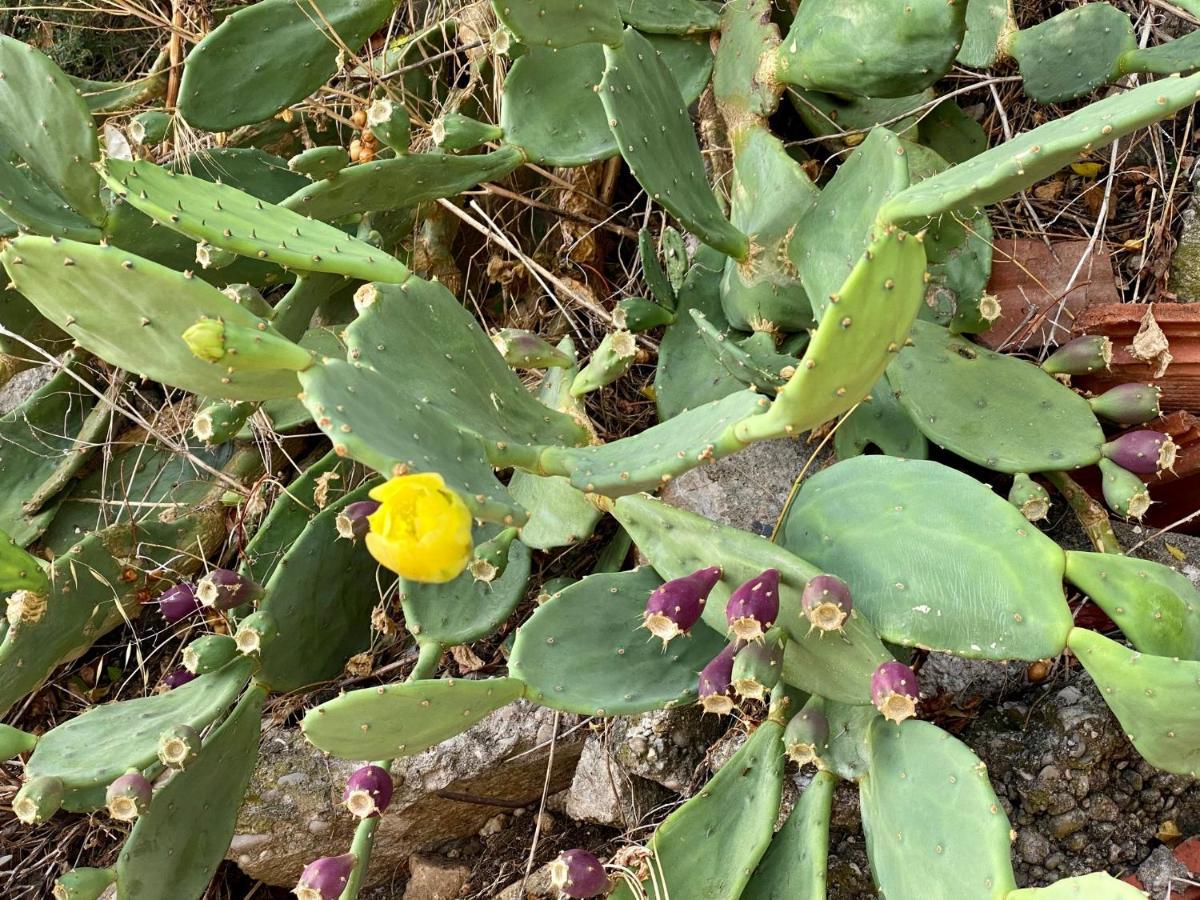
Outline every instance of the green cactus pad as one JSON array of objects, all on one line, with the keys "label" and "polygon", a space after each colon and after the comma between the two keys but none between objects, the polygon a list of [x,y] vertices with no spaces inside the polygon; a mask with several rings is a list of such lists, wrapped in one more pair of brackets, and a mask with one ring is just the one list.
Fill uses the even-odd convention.
[{"label": "green cactus pad", "polygon": [[518,0],[493,0],[493,7],[498,18],[525,44],[535,47],[562,49],[585,43],[620,44],[622,39],[622,24],[616,0]]},{"label": "green cactus pad", "polygon": [[738,428],[738,437],[745,441],[800,434],[850,409],[867,395],[905,339],[923,299],[925,255],[919,239],[896,229],[888,229],[874,239],[837,293],[838,303],[830,302],[795,374],[785,385],[766,414],[744,421]]},{"label": "green cactus pad", "polygon": [[791,261],[798,271],[816,318],[821,319],[871,243],[876,239],[873,227],[879,207],[909,185],[908,157],[904,146],[896,135],[884,128],[875,128],[840,167],[816,199],[810,212],[801,219],[790,247]]},{"label": "green cactus pad", "polygon": [[15,233],[17,224],[31,231],[70,239],[95,242],[101,237],[101,231],[66,205],[59,196],[26,169],[19,169],[0,159],[0,213],[14,223],[7,233]]},{"label": "green cactus pad", "polygon": [[[697,794],[676,810],[658,828],[647,846],[654,854],[651,864],[660,878],[642,885],[643,892],[636,895],[651,900],[665,900],[669,897],[693,900],[723,900],[742,896],[755,868],[769,847],[779,810],[784,770],[783,726],[771,718],[758,727],[713,778]],[[610,896],[610,900],[634,900],[635,894],[624,882]]]},{"label": "green cactus pad", "polygon": [[707,180],[706,170],[693,127],[677,82],[650,42],[636,31],[627,28],[624,41],[619,47],[605,46],[606,71],[600,85],[600,97],[619,148],[634,175],[650,195],[702,241],[736,259],[746,259],[749,239],[725,218]]},{"label": "green cactus pad", "polygon": [[1038,103],[1055,103],[1083,96],[1121,75],[1121,55],[1138,47],[1129,15],[1105,2],[1091,2],[1068,10],[1012,35],[1009,50],[1019,65],[1025,92]]},{"label": "green cactus pad", "polygon": [[1074,628],[1069,635],[1068,646],[1091,676],[1128,737],[1145,760],[1159,769],[1196,778],[1200,770],[1200,718],[1196,714],[1194,699],[1200,680],[1200,662],[1139,653],[1087,629]]},{"label": "green cactus pad", "polygon": [[143,770],[157,763],[157,744],[160,733],[171,726],[187,724],[199,731],[224,713],[233,703],[249,677],[251,666],[247,660],[236,660],[219,670],[203,676],[166,693],[99,706],[65,722],[43,735],[28,762],[28,777],[56,776],[71,790],[107,785],[130,769]]},{"label": "green cactus pad", "polygon": [[[492,580],[478,580],[469,568],[452,581],[442,584],[400,582],[399,591],[406,628],[421,641],[435,641],[443,645],[465,644],[489,635],[501,625],[524,597],[531,567],[531,555],[527,546],[519,540],[512,540],[504,554],[507,561],[501,573],[496,574]],[[475,540],[477,555],[484,542],[494,537],[498,529],[492,525],[476,530]]]},{"label": "green cactus pad", "polygon": [[759,78],[763,59],[774,53],[780,42],[779,30],[772,20],[772,7],[768,0],[745,0],[739,3],[727,4],[722,9],[721,36],[713,72],[713,96],[735,144],[748,128],[762,125],[778,106],[781,85],[771,80]]},{"label": "green cactus pad", "polygon": [[679,291],[676,322],[666,328],[660,343],[654,383],[654,391],[659,420],[665,422],[691,408],[695,408],[742,390],[742,383],[722,367],[711,365],[706,343],[696,322],[689,313],[692,309],[702,314],[719,331],[729,328],[722,309],[719,295],[721,271],[725,256],[710,248],[700,247],[694,264]]},{"label": "green cactus pad", "polygon": [[911,340],[888,369],[888,379],[898,399],[921,430],[932,442],[982,466],[1006,473],[1069,470],[1098,462],[1105,436],[1087,401],[1033,364],[983,348],[932,323],[918,321],[913,325]]},{"label": "green cactus pad", "polygon": [[1084,592],[1112,618],[1132,644],[1143,653],[1194,660],[1200,659],[1200,593],[1187,577],[1159,563],[1115,554],[1067,551],[1065,576],[1070,583]]},{"label": "green cactus pad", "polygon": [[351,656],[368,648],[371,641],[370,612],[380,600],[376,563],[362,543],[338,538],[335,522],[338,512],[349,503],[366,499],[369,486],[365,485],[332,503],[314,517],[282,556],[265,586],[266,595],[257,608],[273,617],[277,629],[268,652],[263,652],[256,678],[275,692],[287,692],[337,676]]},{"label": "green cactus pad", "polygon": [[1059,655],[1073,622],[1061,587],[1065,559],[1060,548],[1028,522],[1011,504],[965,474],[933,462],[868,455],[842,462],[806,480],[784,524],[782,545],[843,579],[850,585],[855,607],[873,623],[884,640],[977,658],[1035,660]]},{"label": "green cactus pad", "polygon": [[986,205],[1006,198],[1046,178],[1075,159],[1080,152],[1092,152],[1133,131],[1167,117],[1195,102],[1200,93],[1200,74],[1187,77],[1163,79],[1099,101],[1066,116],[1036,128],[911,187],[889,201],[880,212],[881,220],[898,223],[935,216],[948,211]]},{"label": "green cactus pad", "polygon": [[[602,46],[589,43],[557,51],[545,48],[531,48],[513,63],[505,80],[500,122],[508,142],[521,147],[532,161],[546,165],[577,166],[605,159],[618,154],[618,147],[602,103],[595,90],[602,78],[605,64]],[[674,75],[686,104],[693,102],[707,85],[714,61],[707,40],[695,38],[670,38],[653,35],[646,37]]]},{"label": "green cactus pad", "polygon": [[[412,207],[434,199],[453,196],[482,182],[497,180],[519,168],[527,159],[521,147],[504,146],[489,153],[463,156],[439,153],[409,154],[348,167],[335,177],[305,186],[281,204],[283,208],[313,219],[331,221],[352,214]],[[385,279],[369,274],[359,276],[371,280],[404,280],[400,278]],[[382,256],[381,251],[373,251],[377,259]]]},{"label": "green cactus pad", "polygon": [[55,881],[54,896],[56,900],[98,900],[113,883],[116,879],[116,870],[101,868],[76,868],[65,873]]},{"label": "green cactus pad", "polygon": [[527,685],[526,697],[544,706],[587,715],[623,715],[679,705],[695,698],[698,672],[721,651],[725,642],[719,634],[698,626],[687,638],[677,638],[664,649],[640,624],[646,600],[661,581],[652,569],[642,568],[629,572],[592,575],[566,588],[541,606],[519,630],[509,660],[509,672]]},{"label": "green cactus pad", "polygon": [[934,83],[950,69],[961,46],[965,28],[966,3],[948,3],[943,0],[917,0],[902,4],[879,4],[871,0],[806,0],[808,7],[799,10],[781,46],[775,76],[783,82],[832,94],[872,97],[898,97],[916,94]]},{"label": "green cactus pad", "polygon": [[389,255],[333,227],[279,206],[271,205],[234,187],[172,172],[145,161],[130,162],[108,159],[104,179],[117,195],[159,223],[194,239],[247,256],[303,271],[330,272],[369,280],[403,282],[410,276],[407,267]]},{"label": "green cactus pad", "polygon": [[718,460],[746,446],[734,436],[735,427],[745,420],[763,413],[769,401],[748,389],[681,413],[672,419],[634,435],[607,444],[572,448],[547,447],[541,455],[540,464],[548,473],[568,475],[574,487],[587,492],[616,496],[657,488],[673,478],[703,464]]},{"label": "green cactus pad", "polygon": [[81,360],[73,354],[65,358],[63,366],[48,382],[33,393],[19,406],[0,418],[0,528],[17,546],[24,547],[42,533],[55,514],[56,504],[37,510],[26,508],[25,504],[61,465],[77,453],[73,453],[75,442],[94,400],[93,396],[77,379],[87,374]]},{"label": "green cactus pad", "polygon": [[305,5],[288,0],[267,0],[234,12],[192,49],[185,61],[179,93],[179,111],[191,126],[216,133],[265,120],[321,87],[338,69],[341,46],[357,54],[368,37],[387,23],[395,7],[391,0],[313,0]]},{"label": "green cactus pad", "polygon": [[952,100],[944,99],[921,119],[918,128],[920,142],[950,163],[959,164],[968,160],[988,149],[988,136],[978,121],[970,116]]},{"label": "green cactus pad", "polygon": [[1165,75],[1190,72],[1200,68],[1200,32],[1193,31],[1169,42],[1152,47],[1131,49],[1122,54],[1120,65],[1121,73],[1149,73]]},{"label": "green cactus pad", "polygon": [[405,285],[373,285],[361,289],[374,298],[346,331],[348,360],[326,358],[301,374],[305,401],[318,425],[341,451],[389,476],[401,464],[416,472],[437,471],[483,519],[502,521],[506,517],[525,518],[493,475],[492,465],[533,464],[541,445],[572,444],[587,440],[587,433],[569,417],[548,409],[523,387],[470,313],[440,284],[412,277]]},{"label": "green cactus pad", "polygon": [[731,326],[741,330],[799,332],[813,325],[812,307],[788,251],[797,231],[796,221],[804,221],[819,200],[820,192],[777,138],[763,127],[749,126],[731,136],[734,155],[734,182],[732,191],[731,218],[733,225],[750,236],[750,255],[742,263],[731,257],[726,260],[721,288],[722,307]]},{"label": "green cactus pad", "polygon": [[921,117],[917,110],[927,106],[936,96],[932,88],[911,96],[885,98],[840,97],[815,91],[807,91],[790,86],[786,95],[808,130],[816,136],[832,138],[828,145],[838,148],[860,145],[864,136],[862,132],[881,126],[907,139],[913,138]]},{"label": "green cactus pad", "polygon": [[829,700],[825,702],[823,709],[829,728],[828,748],[821,754],[821,766],[845,780],[858,781],[868,774],[870,767],[870,753],[867,741],[870,730],[874,722],[882,717],[874,705],[852,705]]},{"label": "green cactus pad", "polygon": [[634,363],[636,355],[636,343],[631,333],[625,330],[619,330],[605,335],[598,346],[593,350],[586,366],[579,371],[571,385],[570,392],[574,397],[579,397],[609,385],[626,373]]},{"label": "green cactus pad", "polygon": [[708,5],[697,0],[622,0],[618,4],[620,16],[625,23],[644,32],[660,34],[692,34],[716,30],[720,22],[718,14]]},{"label": "green cactus pad", "polygon": [[331,451],[303,470],[300,476],[288,484],[271,506],[268,513],[242,552],[242,563],[239,572],[260,584],[266,584],[279,561],[324,506],[318,504],[316,497],[318,491],[338,497],[349,488],[355,487],[363,474],[353,461],[339,456]]},{"label": "green cactus pad", "polygon": [[1009,38],[1017,27],[1013,16],[1012,0],[969,0],[967,6],[964,37],[956,61],[962,65],[972,68],[983,69],[991,67],[1003,56],[1007,55]]},{"label": "green cactus pad", "polygon": [[1046,887],[1021,889],[1013,891],[1006,896],[1005,900],[1146,900],[1147,894],[1138,888],[1103,872],[1099,872],[1077,877],[1064,879]]},{"label": "green cactus pad", "polygon": [[1009,854],[1010,824],[990,784],[985,766],[965,744],[930,723],[911,719],[897,724],[879,717],[869,730],[870,773],[860,781],[860,803],[871,871],[883,895],[900,898],[921,897],[933,900],[959,900],[966,897],[1002,900],[1016,887]]},{"label": "green cactus pad", "polygon": [[529,512],[529,519],[521,530],[522,543],[531,548],[544,550],[577,544],[590,536],[601,517],[601,511],[563,476],[538,476],[522,470],[513,473],[508,487],[513,499]]},{"label": "green cactus pad", "polygon": [[[6,36],[0,37],[0,147],[10,148],[28,165],[28,184],[47,188],[72,210],[81,222],[100,223],[106,214],[99,196],[100,180],[93,166],[99,159],[99,147],[95,127],[86,104],[66,75],[44,54],[30,45]],[[14,171],[7,153],[0,152],[0,170],[7,170],[10,177]],[[6,212],[5,204],[0,203],[0,212]]]},{"label": "green cactus pad", "polygon": [[838,459],[843,460],[861,455],[870,447],[875,447],[885,455],[913,459],[928,459],[928,442],[907,411],[896,399],[885,375],[872,390],[868,398],[840,423],[834,435],[834,447]]},{"label": "green cactus pad", "polygon": [[782,827],[773,838],[769,847],[740,896],[741,900],[782,900],[786,898],[807,898],[811,900],[823,900],[826,895],[829,826],[833,794],[838,779],[830,772],[818,771],[814,775]]},{"label": "green cactus pad", "polygon": [[480,680],[446,679],[421,680],[351,691],[309,710],[301,724],[305,737],[319,749],[343,759],[381,759],[413,755],[457,735],[498,709],[522,697],[525,691],[525,684],[514,678],[491,678]]},{"label": "green cactus pad", "polygon": [[[211,286],[115,247],[22,236],[0,253],[0,261],[17,287],[49,319],[59,325],[82,346],[111,363],[151,379],[206,395],[234,399],[262,399],[294,395],[298,389],[295,373],[281,370],[234,372],[194,357],[180,335],[203,316],[251,328],[267,328],[266,323]],[[106,298],[104,305],[93,302],[98,297]]]},{"label": "green cactus pad", "polygon": [[151,66],[150,72],[142,78],[130,81],[108,81],[87,79],[69,75],[68,79],[83,98],[90,112],[95,115],[128,110],[165,96],[168,79],[169,57],[164,47]]},{"label": "green cactus pad", "polygon": [[37,735],[25,732],[10,725],[0,724],[0,762],[5,762],[19,755],[34,749],[39,739]]},{"label": "green cactus pad", "polygon": [[36,687],[62,662],[75,658],[101,636],[137,615],[148,592],[147,571],[153,567],[152,557],[174,558],[178,567],[186,570],[188,562],[179,562],[177,547],[187,547],[189,552],[212,551],[216,536],[224,537],[224,515],[210,507],[194,516],[182,516],[171,522],[147,520],[134,529],[125,524],[85,535],[75,546],[56,557],[49,571],[51,589],[45,594],[11,595],[8,600],[9,628],[0,646],[0,715]]},{"label": "green cactus pad", "polygon": [[237,815],[257,761],[264,690],[254,684],[243,696],[230,716],[207,738],[197,758],[156,792],[149,810],[139,817],[117,861],[117,900],[140,900],[152,897],[170,897],[179,900],[198,900],[203,896],[234,835]]},{"label": "green cactus pad", "polygon": [[[749,388],[768,393],[782,386],[786,380],[782,372],[787,366],[795,367],[797,359],[780,356],[778,365],[772,370],[760,366],[757,358],[751,355],[742,345],[741,340],[751,340],[728,332],[719,332],[698,310],[689,310],[708,350],[720,365],[740,382]],[[766,332],[758,332],[763,336],[774,346],[774,339]]]},{"label": "green cactus pad", "polygon": [[827,634],[813,630],[801,609],[800,595],[808,579],[820,573],[819,569],[760,536],[714,523],[641,494],[619,498],[612,513],[663,579],[679,578],[705,566],[719,565],[723,575],[710,594],[703,613],[706,624],[718,634],[726,634],[725,604],[734,588],[770,567],[781,571],[779,623],[790,633],[783,664],[784,679],[794,686],[851,704],[870,703],[870,676],[880,663],[892,658],[864,616],[852,615],[841,633]]},{"label": "green cactus pad", "polygon": [[659,260],[653,232],[648,228],[641,228],[638,234],[638,245],[639,259],[642,265],[642,273],[652,299],[659,307],[674,313],[677,308],[677,298],[675,288]]}]

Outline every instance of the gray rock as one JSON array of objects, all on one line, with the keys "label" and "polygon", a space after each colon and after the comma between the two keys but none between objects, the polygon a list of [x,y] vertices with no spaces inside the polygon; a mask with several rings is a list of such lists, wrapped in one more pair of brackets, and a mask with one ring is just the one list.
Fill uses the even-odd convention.
[{"label": "gray rock", "polygon": [[1020,886],[1044,885],[1061,878],[1097,871],[1127,872],[1149,855],[1159,823],[1172,819],[1185,835],[1200,830],[1200,786],[1188,778],[1160,772],[1139,757],[1089,678],[1081,672],[1068,684],[1046,685],[984,712],[960,736],[986,763],[995,789],[1017,834],[1013,859]]},{"label": "gray rock", "polygon": [[1178,244],[1171,258],[1168,282],[1168,289],[1182,302],[1194,302],[1200,300],[1200,212],[1195,204],[1187,204],[1181,215],[1182,224]]},{"label": "gray rock", "polygon": [[710,746],[725,730],[726,725],[720,716],[704,715],[698,705],[674,709],[650,711],[641,715],[610,721],[605,739],[612,755],[628,773],[656,783],[676,793],[689,795],[691,784]]},{"label": "gray rock", "polygon": [[570,787],[563,802],[563,811],[574,820],[617,827],[626,830],[636,827],[647,815],[671,796],[661,785],[627,771],[617,760],[601,737],[593,736],[588,738],[581,755]]},{"label": "gray rock", "polygon": [[523,880],[519,879],[506,887],[496,896],[496,900],[527,900],[532,897],[541,898],[552,898],[559,892],[554,888],[551,878],[551,862],[547,864],[533,871],[528,879]]},{"label": "gray rock", "polygon": [[1138,868],[1136,874],[1145,889],[1154,900],[1168,900],[1173,896],[1179,896],[1186,892],[1187,882],[1193,881],[1193,877],[1185,865],[1173,855],[1171,849],[1165,846],[1158,846]]},{"label": "gray rock", "polygon": [[1016,690],[1021,690],[1026,686],[1025,671],[1028,665],[1024,663],[968,659],[948,654],[931,652],[922,665],[920,674],[921,692],[923,696],[936,696],[942,694],[958,697],[997,700]]},{"label": "gray rock", "polygon": [[[420,754],[395,761],[395,795],[377,831],[369,878],[371,884],[396,880],[414,853],[475,834],[503,810],[538,803],[546,776],[555,712],[520,701],[498,711],[462,734]],[[297,729],[285,728],[266,733],[262,753],[228,855],[250,876],[271,885],[292,886],[306,863],[317,857],[345,852],[352,838],[355,822],[339,803],[345,780],[358,764],[325,756],[306,742]],[[549,791],[560,791],[568,786],[585,740],[579,732],[568,734],[576,719],[563,716],[555,748]]]},{"label": "gray rock", "polygon": [[[808,442],[805,437],[796,439],[784,439],[753,444],[732,456],[693,470],[671,481],[662,493],[662,499],[669,504],[692,511],[711,520],[766,536],[770,535],[783,509],[794,482],[820,445],[820,441]],[[832,440],[817,455],[807,474],[811,475],[833,462]]]},{"label": "gray rock", "polygon": [[57,371],[57,366],[51,365],[45,365],[20,371],[0,387],[0,415],[7,414],[24,402],[29,396],[49,381]]}]

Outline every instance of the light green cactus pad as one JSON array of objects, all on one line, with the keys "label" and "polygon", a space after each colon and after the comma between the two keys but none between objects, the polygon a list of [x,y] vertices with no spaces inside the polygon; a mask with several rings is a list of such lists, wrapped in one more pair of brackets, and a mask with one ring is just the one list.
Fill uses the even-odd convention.
[{"label": "light green cactus pad", "polygon": [[781,900],[785,898],[824,898],[826,894],[829,829],[833,792],[838,779],[830,772],[818,771],[813,776],[782,828],[775,834],[768,849],[740,896],[744,900]]}]

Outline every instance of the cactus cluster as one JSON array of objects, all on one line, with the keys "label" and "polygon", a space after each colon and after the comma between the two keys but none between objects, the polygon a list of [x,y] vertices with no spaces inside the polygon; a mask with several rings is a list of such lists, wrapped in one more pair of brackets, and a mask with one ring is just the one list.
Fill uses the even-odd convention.
[{"label": "cactus cluster", "polygon": [[[1124,12],[1092,2],[1020,31],[1005,0],[807,0],[788,16],[769,1],[493,0],[488,29],[464,19],[357,56],[395,11],[382,0],[262,0],[230,14],[189,50],[169,109],[161,67],[129,85],[79,85],[34,47],[0,36],[0,264],[10,280],[0,298],[0,351],[60,353],[59,374],[0,422],[0,581],[8,612],[0,628],[0,714],[148,606],[189,640],[157,694],[100,706],[39,735],[0,725],[0,759],[25,758],[13,812],[24,823],[101,810],[131,826],[112,868],[71,870],[54,887],[58,897],[201,898],[226,850],[256,761],[263,702],[337,677],[397,606],[417,658],[407,680],[345,692],[306,711],[302,733],[319,750],[365,763],[344,785],[345,813],[359,820],[352,847],[306,866],[295,890],[305,900],[355,900],[367,874],[376,827],[392,796],[391,761],[438,745],[514,700],[599,718],[697,703],[714,716],[738,711],[751,733],[710,784],[659,824],[640,872],[570,849],[553,864],[553,882],[566,897],[824,897],[831,794],[840,781],[857,785],[874,880],[889,899],[1134,896],[1103,872],[1043,888],[1016,888],[1008,823],[979,760],[957,739],[921,718],[913,649],[1032,661],[1074,653],[1144,758],[1171,773],[1200,772],[1200,593],[1172,569],[1116,554],[1065,551],[1036,529],[1064,472],[1096,465],[1114,513],[1140,519],[1150,505],[1148,485],[1175,461],[1175,443],[1144,425],[1160,412],[1154,384],[1128,384],[1088,397],[1070,381],[1109,365],[1107,339],[1080,337],[1036,365],[972,341],[995,318],[987,205],[1022,191],[1085,154],[1190,106],[1200,95],[1199,48],[1191,37],[1140,48]],[[450,200],[482,183],[617,160],[679,227],[642,228],[636,244],[645,290],[612,306],[611,328],[581,365],[574,343],[513,327],[490,332],[447,282],[418,275],[445,237],[442,206],[475,222]],[[715,524],[650,496],[676,477],[761,441],[792,438],[836,420],[838,464],[804,481],[773,539]],[[1087,105],[988,150],[980,126],[934,87],[954,64],[987,67],[1006,55],[1016,59],[1029,96],[1044,103],[1078,97],[1132,72],[1168,75]],[[154,422],[101,466],[88,459],[113,425],[114,399],[95,387],[100,363],[189,395],[191,436],[140,443]],[[582,545],[607,513],[647,560],[642,567],[603,564],[565,585],[536,584],[533,551]],[[655,426],[603,443],[588,415],[588,398],[645,364],[655,348]],[[504,85],[498,110],[452,91],[407,55],[420,41],[452,41],[460,28],[480,38],[463,76]],[[505,675],[439,679],[442,651],[493,635],[539,594],[544,601],[511,631]],[[785,96],[814,139],[853,147],[823,179],[771,126]],[[728,134],[729,172],[706,160],[690,109],[702,94]],[[1130,646],[1074,624],[1064,579],[1109,613]],[[135,157],[101,148],[96,121],[126,104]],[[1006,477],[1007,497],[929,456],[931,445]],[[802,798],[776,832],[787,763],[813,768]],[[344,109],[316,124],[298,105],[332,78]],[[170,143],[182,133],[222,132],[221,148],[186,157]],[[282,457],[298,473],[262,515],[263,492]],[[257,146],[279,130],[304,139],[285,160]],[[262,449],[281,433],[306,442],[304,457]],[[238,510],[239,540],[227,542],[229,507]]]}]

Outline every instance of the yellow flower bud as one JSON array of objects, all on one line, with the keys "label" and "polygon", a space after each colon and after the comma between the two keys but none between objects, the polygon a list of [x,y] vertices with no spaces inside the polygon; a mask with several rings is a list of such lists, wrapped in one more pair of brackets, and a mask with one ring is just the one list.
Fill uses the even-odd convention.
[{"label": "yellow flower bud", "polygon": [[469,510],[457,494],[446,488],[442,477],[434,472],[395,477],[370,491],[369,497],[382,505],[368,519],[370,529],[365,538],[366,548],[380,564],[408,580],[440,584],[453,580],[464,570],[472,555],[472,519]]}]

